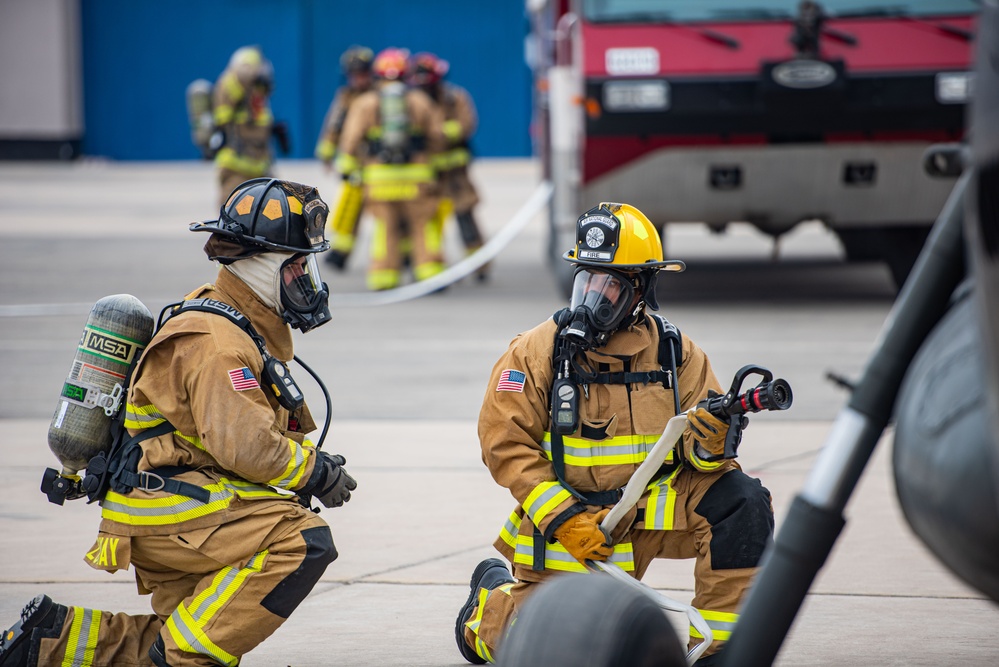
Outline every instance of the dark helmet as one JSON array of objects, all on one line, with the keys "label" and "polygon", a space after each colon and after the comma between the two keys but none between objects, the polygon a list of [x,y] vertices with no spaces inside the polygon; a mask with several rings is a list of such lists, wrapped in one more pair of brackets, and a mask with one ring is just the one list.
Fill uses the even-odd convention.
[{"label": "dark helmet", "polygon": [[257,178],[242,183],[230,195],[220,212],[219,219],[190,224],[190,230],[210,232],[238,245],[249,252],[241,253],[238,258],[269,251],[278,251],[309,254],[325,251],[330,247],[325,235],[328,207],[315,187],[271,178]]},{"label": "dark helmet", "polygon": [[436,85],[442,80],[449,70],[449,63],[432,53],[426,52],[419,52],[410,57],[407,64],[407,82],[412,85],[425,87]]},{"label": "dark helmet", "polygon": [[346,74],[361,72],[370,72],[374,58],[374,52],[369,48],[355,45],[346,50],[341,56],[340,61],[341,70]]}]

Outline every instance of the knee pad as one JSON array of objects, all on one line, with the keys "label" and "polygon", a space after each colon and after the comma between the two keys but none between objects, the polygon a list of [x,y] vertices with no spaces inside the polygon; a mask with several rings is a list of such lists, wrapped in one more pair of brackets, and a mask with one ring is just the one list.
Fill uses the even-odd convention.
[{"label": "knee pad", "polygon": [[283,618],[287,618],[315,586],[329,564],[335,560],[338,556],[329,527],[324,525],[304,530],[301,533],[306,545],[306,553],[298,568],[278,583],[272,591],[261,601],[261,605],[270,612]]},{"label": "knee pad", "polygon": [[733,470],[719,477],[707,491],[695,509],[696,513],[705,518],[711,526],[710,546],[712,569],[736,569],[756,567],[765,550],[773,542],[774,522],[770,493],[758,480],[747,475],[740,470]]}]

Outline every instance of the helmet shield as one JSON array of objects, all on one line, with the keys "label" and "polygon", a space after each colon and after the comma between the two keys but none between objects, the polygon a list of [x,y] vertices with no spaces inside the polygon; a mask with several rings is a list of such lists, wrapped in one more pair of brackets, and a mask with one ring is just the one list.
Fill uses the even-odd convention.
[{"label": "helmet shield", "polygon": [[596,332],[603,333],[611,332],[617,328],[632,309],[635,302],[635,287],[632,280],[621,272],[586,267],[582,267],[575,273],[569,311],[575,314],[584,312],[589,324]]},{"label": "helmet shield", "polygon": [[322,280],[315,254],[296,254],[281,265],[280,276],[280,292],[285,320],[293,327],[305,332],[326,323],[331,317],[328,305],[329,290]]}]

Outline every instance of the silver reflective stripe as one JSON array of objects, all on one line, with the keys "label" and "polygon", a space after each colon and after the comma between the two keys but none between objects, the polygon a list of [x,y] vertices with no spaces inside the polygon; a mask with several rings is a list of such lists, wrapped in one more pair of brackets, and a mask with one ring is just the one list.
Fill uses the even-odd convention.
[{"label": "silver reflective stripe", "polygon": [[94,623],[99,623],[101,612],[91,609],[74,607],[75,615],[70,634],[70,648],[75,644],[71,664],[64,660],[63,665],[69,664],[73,667],[86,667],[93,664],[97,633],[94,631],[94,639],[92,644],[90,638]]},{"label": "silver reflective stripe", "polygon": [[545,505],[560,495],[568,495],[568,492],[560,485],[552,482],[552,486],[530,500],[529,504],[524,506],[525,512],[531,517],[536,526],[547,512],[540,516],[536,516]]},{"label": "silver reflective stripe", "polygon": [[293,485],[299,481],[306,458],[304,450],[299,443],[289,438],[288,440],[293,453],[294,460],[294,464],[289,472],[271,483],[281,488],[287,488]]},{"label": "silver reflective stripe", "polygon": [[[148,507],[137,507],[133,505],[114,502],[105,498],[101,505],[104,510],[135,516],[166,516],[179,514],[202,507],[206,504],[190,498],[179,503],[164,506]],[[211,492],[209,504],[222,501],[229,500],[234,496],[234,492],[227,488],[220,491]],[[184,497],[175,494],[175,498]]]}]

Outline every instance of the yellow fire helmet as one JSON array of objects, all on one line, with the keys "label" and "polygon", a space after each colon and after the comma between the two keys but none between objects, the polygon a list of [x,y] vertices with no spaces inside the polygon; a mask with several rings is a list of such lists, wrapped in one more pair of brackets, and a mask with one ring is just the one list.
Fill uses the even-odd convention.
[{"label": "yellow fire helmet", "polygon": [[678,260],[664,260],[662,246],[658,231],[648,218],[634,206],[620,203],[602,202],[579,216],[576,226],[577,233],[576,246],[563,255],[563,259],[575,264],[596,267],[603,267],[625,271],[664,271],[679,272],[685,270],[685,264]]}]

